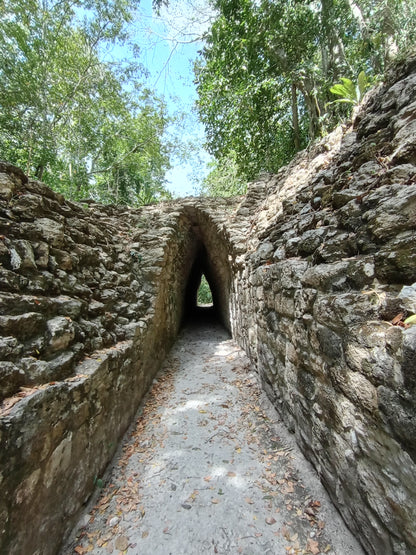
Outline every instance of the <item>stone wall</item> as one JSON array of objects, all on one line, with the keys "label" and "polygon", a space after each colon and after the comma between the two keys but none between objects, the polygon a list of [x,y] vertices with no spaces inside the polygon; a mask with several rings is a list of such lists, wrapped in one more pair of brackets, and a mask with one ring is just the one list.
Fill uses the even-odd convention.
[{"label": "stone wall", "polygon": [[414,100],[416,60],[410,60],[396,69],[356,116],[353,126],[344,126],[300,155],[286,168],[253,184],[244,198],[230,200],[188,199],[135,210],[70,202],[6,163],[0,166],[0,398],[0,552],[54,554],[109,460],[179,329],[200,273],[207,272],[220,317],[257,366],[265,389],[317,471],[343,516],[370,554],[408,554],[416,552],[416,463],[416,326],[405,328],[403,319],[416,311],[416,107]]},{"label": "stone wall", "polygon": [[367,552],[375,555],[416,553],[416,326],[403,328],[403,318],[416,312],[416,104],[416,61],[412,60],[391,74],[387,83],[371,96],[351,127],[340,129],[307,152],[302,153],[289,167],[252,185],[238,211],[252,221],[252,230],[247,233],[248,252],[243,258],[235,257],[232,305],[233,334],[256,363],[265,389],[306,455],[313,464],[350,528],[355,531]]},{"label": "stone wall", "polygon": [[0,167],[1,231],[0,258],[0,392],[2,400],[0,426],[0,552],[54,554],[63,536],[70,530],[81,506],[85,502],[115,451],[118,441],[132,419],[142,398],[179,330],[184,312],[184,293],[190,270],[200,242],[187,215],[173,204],[128,211],[119,208],[70,203],[40,183],[29,180],[16,168],[3,163]]}]

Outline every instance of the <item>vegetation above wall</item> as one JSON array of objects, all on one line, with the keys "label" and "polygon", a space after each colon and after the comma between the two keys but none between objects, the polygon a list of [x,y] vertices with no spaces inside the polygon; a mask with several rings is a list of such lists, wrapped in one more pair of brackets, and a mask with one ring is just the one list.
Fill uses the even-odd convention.
[{"label": "vegetation above wall", "polygon": [[224,174],[228,188],[231,160],[235,163],[238,177],[248,180],[255,178],[261,171],[275,172],[311,141],[331,130],[351,113],[352,106],[360,99],[363,89],[383,79],[386,66],[399,55],[405,56],[406,49],[415,42],[416,16],[416,0],[383,0],[376,2],[369,0],[329,0],[313,1],[261,0],[215,0],[214,4],[218,14],[207,37],[205,46],[196,65],[196,75],[199,98],[198,105],[200,116],[206,127],[208,148],[217,160],[217,165],[205,183],[205,189],[215,196]]},{"label": "vegetation above wall", "polygon": [[115,62],[112,50],[126,51],[129,43],[128,26],[134,15],[139,0],[79,0],[74,2],[69,0],[6,0],[0,7],[0,158],[18,165],[30,176],[43,181],[68,197],[77,200],[87,197],[107,203],[141,205],[158,199],[167,195],[163,185],[165,173],[169,167],[169,148],[163,136],[169,122],[164,103],[145,87],[145,69],[135,61],[134,50],[128,60]]}]

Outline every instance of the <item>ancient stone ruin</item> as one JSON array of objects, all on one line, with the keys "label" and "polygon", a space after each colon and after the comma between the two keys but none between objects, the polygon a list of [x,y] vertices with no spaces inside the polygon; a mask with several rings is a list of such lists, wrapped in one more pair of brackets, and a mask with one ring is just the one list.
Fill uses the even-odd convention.
[{"label": "ancient stone ruin", "polygon": [[416,326],[404,326],[403,319],[416,312],[416,58],[396,67],[358,113],[352,125],[343,127],[302,153],[276,175],[266,175],[251,185],[245,197],[228,200],[191,198],[138,209],[72,203],[5,163],[0,164],[1,235],[0,240],[0,392],[2,400],[0,426],[0,553],[53,555],[69,530],[105,468],[183,322],[195,305],[195,295],[202,272],[210,283],[217,315],[254,362],[268,395],[317,472],[349,527],[354,531],[367,552],[376,555],[416,553]]}]

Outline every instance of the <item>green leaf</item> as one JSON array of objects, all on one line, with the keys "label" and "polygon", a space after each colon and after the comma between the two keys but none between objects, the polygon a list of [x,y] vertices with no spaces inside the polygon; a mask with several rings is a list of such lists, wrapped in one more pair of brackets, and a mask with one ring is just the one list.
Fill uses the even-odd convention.
[{"label": "green leaf", "polygon": [[350,79],[346,78],[341,78],[342,84],[336,84],[330,88],[330,92],[337,95],[342,97],[347,100],[352,101],[356,101],[356,89],[353,83]]},{"label": "green leaf", "polygon": [[357,82],[358,80],[359,99],[361,100],[364,95],[366,90],[368,87],[368,80],[366,75],[364,71],[361,71],[358,76]]},{"label": "green leaf", "polygon": [[412,315],[405,320],[404,323],[410,325],[416,325],[416,314],[415,314],[413,315]]}]

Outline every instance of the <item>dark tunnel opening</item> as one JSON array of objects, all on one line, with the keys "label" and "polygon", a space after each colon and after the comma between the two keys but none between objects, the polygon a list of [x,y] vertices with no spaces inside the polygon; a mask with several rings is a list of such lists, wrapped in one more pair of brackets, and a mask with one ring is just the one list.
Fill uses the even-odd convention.
[{"label": "dark tunnel opening", "polygon": [[[211,271],[207,252],[205,247],[201,245],[197,253],[189,275],[184,297],[183,326],[199,324],[219,324],[225,327],[219,306],[219,293],[217,285]],[[204,306],[198,305],[198,292],[201,282],[202,276],[205,276],[211,291],[212,299],[212,305],[208,306]]]}]

